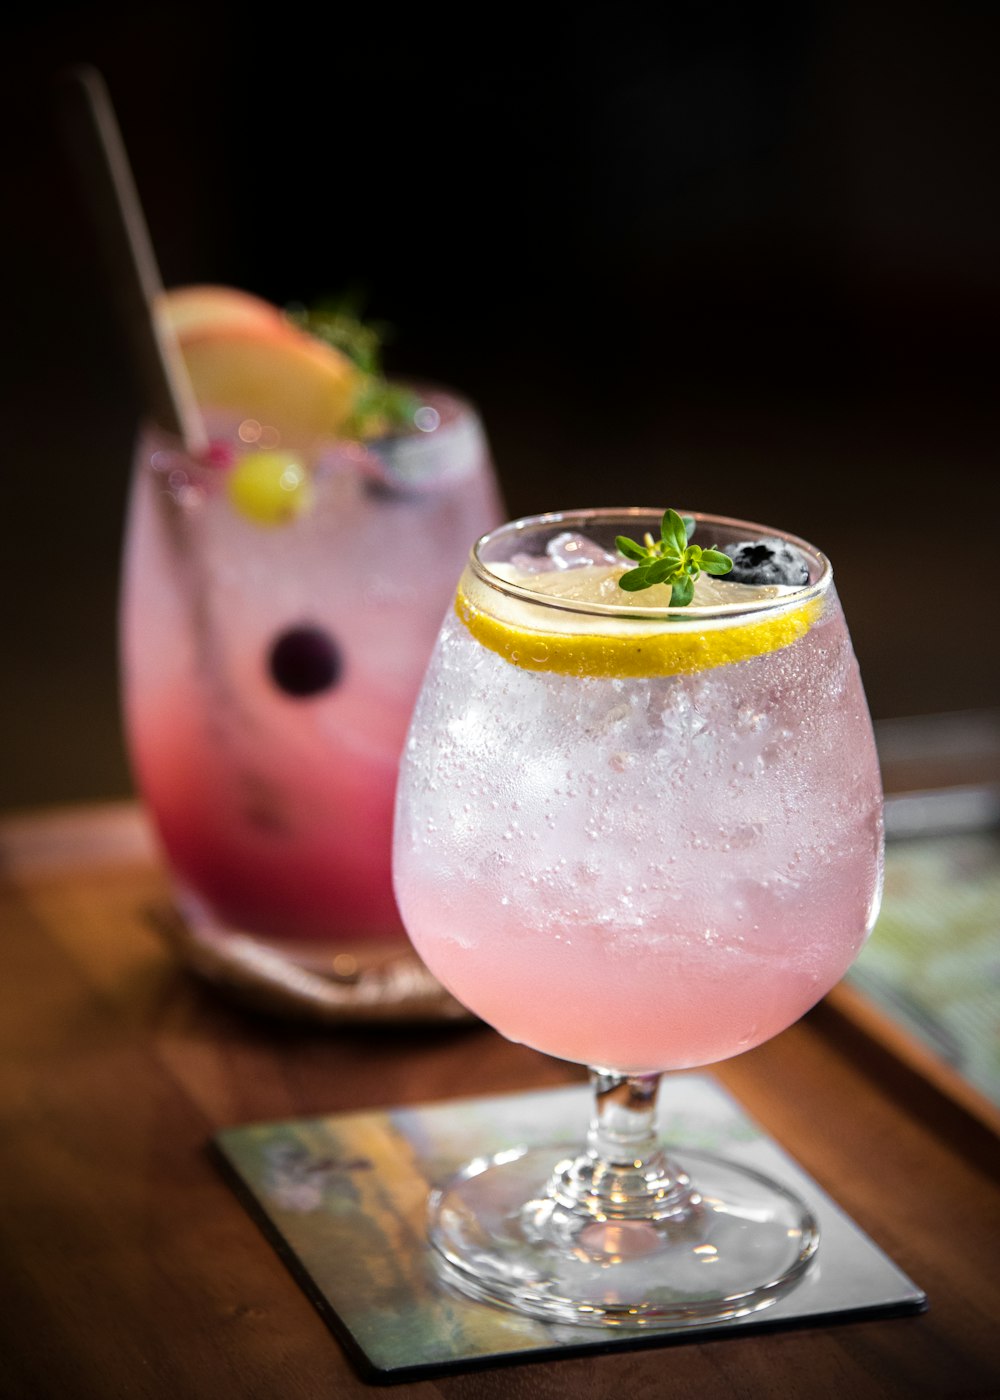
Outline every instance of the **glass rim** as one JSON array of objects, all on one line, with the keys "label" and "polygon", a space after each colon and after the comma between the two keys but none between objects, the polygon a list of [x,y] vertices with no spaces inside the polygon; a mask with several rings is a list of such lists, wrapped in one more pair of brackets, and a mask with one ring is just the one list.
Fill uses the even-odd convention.
[{"label": "glass rim", "polygon": [[698,523],[730,528],[762,538],[778,539],[798,547],[820,569],[817,578],[811,582],[772,597],[704,606],[625,606],[560,598],[539,592],[494,573],[481,552],[499,538],[509,535],[528,537],[529,532],[556,527],[585,529],[587,523],[618,521],[625,525],[633,521],[653,522],[658,532],[664,508],[630,506],[570,509],[520,517],[488,531],[472,544],[468,565],[477,579],[484,585],[512,599],[556,611],[631,621],[656,620],[695,624],[716,619],[747,617],[801,605],[825,594],[833,581],[832,563],[822,551],[795,534],[734,517],[692,510],[677,511],[682,515],[692,516]]}]

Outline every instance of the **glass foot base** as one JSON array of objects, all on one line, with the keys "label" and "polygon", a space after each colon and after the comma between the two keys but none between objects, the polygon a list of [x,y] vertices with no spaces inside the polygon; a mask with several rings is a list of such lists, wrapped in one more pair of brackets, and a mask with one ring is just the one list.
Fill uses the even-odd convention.
[{"label": "glass foot base", "polygon": [[683,1198],[662,1218],[611,1218],[594,1210],[563,1204],[549,1192],[567,1161],[557,1163],[558,1149],[517,1149],[473,1161],[430,1198],[430,1240],[439,1254],[443,1277],[463,1294],[551,1321],[608,1327],[679,1328],[742,1316],[773,1304],[801,1277],[818,1247],[818,1224],[807,1206],[784,1187],[764,1176],[706,1153],[684,1152],[677,1179],[684,1184]]}]

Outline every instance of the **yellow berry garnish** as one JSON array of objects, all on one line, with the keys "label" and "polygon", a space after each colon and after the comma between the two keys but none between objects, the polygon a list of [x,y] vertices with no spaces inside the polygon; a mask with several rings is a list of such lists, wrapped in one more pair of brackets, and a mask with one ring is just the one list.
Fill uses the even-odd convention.
[{"label": "yellow berry garnish", "polygon": [[312,500],[312,487],[308,472],[299,457],[288,451],[268,450],[248,454],[240,459],[228,476],[227,487],[230,501],[239,512],[257,524],[271,526],[287,523],[308,508]]}]

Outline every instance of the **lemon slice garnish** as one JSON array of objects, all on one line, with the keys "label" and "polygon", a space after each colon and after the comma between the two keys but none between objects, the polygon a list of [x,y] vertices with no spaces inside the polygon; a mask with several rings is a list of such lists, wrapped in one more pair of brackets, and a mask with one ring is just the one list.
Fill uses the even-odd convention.
[{"label": "lemon slice garnish", "polygon": [[[821,615],[824,600],[812,591],[806,599],[772,600],[769,605],[737,619],[731,615],[700,615],[695,607],[683,618],[674,613],[662,619],[566,611],[529,602],[484,584],[467,570],[460,583],[455,602],[456,614],[477,642],[520,668],[582,677],[615,678],[683,675],[732,664],[788,647],[805,635]],[[533,581],[530,577],[518,582],[531,589]],[[545,590],[552,602],[558,601],[549,588]]]},{"label": "lemon slice garnish", "polygon": [[188,287],[166,292],[157,303],[157,315],[173,328],[199,406],[243,413],[277,430],[282,444],[301,445],[344,435],[363,377],[346,355],[294,326],[277,308],[237,290],[220,287]]}]

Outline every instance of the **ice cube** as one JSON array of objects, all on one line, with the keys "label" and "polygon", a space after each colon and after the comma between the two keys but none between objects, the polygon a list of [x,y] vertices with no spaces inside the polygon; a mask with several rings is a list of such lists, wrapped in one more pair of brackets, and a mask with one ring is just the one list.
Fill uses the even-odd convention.
[{"label": "ice cube", "polygon": [[596,543],[580,533],[567,531],[561,533],[550,540],[546,548],[547,555],[557,569],[565,570],[596,565],[609,566],[622,562],[615,554],[609,553]]},{"label": "ice cube", "polygon": [[[534,574],[544,572],[551,572],[553,563],[544,555],[533,555],[522,552],[511,556],[510,565],[517,574]],[[498,565],[489,565],[494,572],[499,572]]]}]

